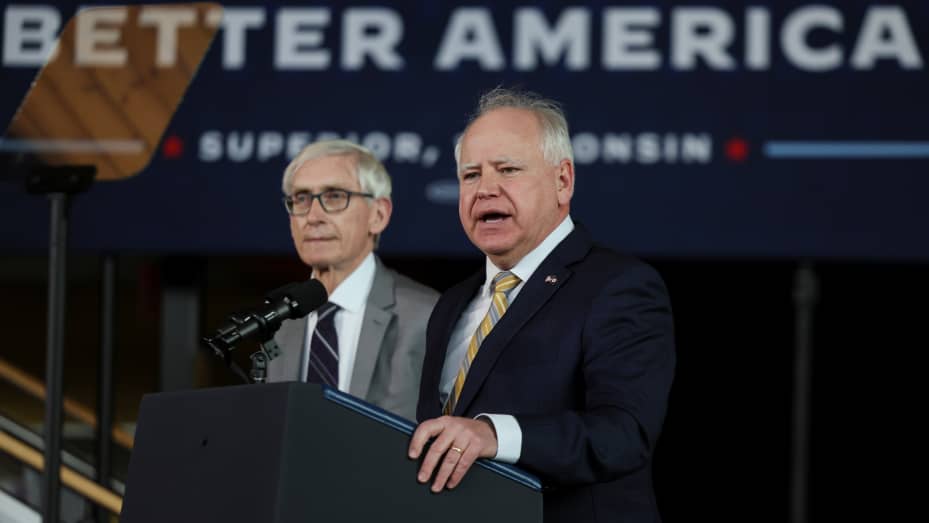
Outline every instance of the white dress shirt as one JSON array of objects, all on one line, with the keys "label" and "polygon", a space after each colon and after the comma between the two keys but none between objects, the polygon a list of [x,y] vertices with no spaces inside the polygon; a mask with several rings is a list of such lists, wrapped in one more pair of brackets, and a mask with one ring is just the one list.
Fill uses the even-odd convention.
[{"label": "white dress shirt", "polygon": [[[459,319],[451,335],[446,358],[441,375],[440,399],[444,405],[453,387],[459,369],[466,355],[468,346],[481,321],[487,313],[492,301],[492,280],[501,271],[487,257],[485,282]],[[521,279],[520,283],[509,293],[508,300],[511,306],[516,299],[524,285],[542,262],[575,228],[571,216],[567,216],[539,245],[520,260],[510,271]],[[487,417],[492,423],[498,439],[498,451],[494,459],[509,463],[517,462],[521,453],[522,433],[517,421],[513,416],[500,414],[482,414],[477,417]]]},{"label": "white dress shirt", "polygon": [[[344,280],[336,288],[327,300],[341,307],[335,314],[334,322],[338,340],[339,364],[339,377],[338,390],[348,393],[368,296],[372,288],[376,269],[376,264],[373,253],[369,253],[359,266]],[[317,313],[314,311],[307,316],[306,333],[303,350],[307,352],[301,360],[308,365],[309,359],[310,341],[317,322]],[[305,365],[300,374],[301,381],[305,381],[307,376],[307,366]]]}]

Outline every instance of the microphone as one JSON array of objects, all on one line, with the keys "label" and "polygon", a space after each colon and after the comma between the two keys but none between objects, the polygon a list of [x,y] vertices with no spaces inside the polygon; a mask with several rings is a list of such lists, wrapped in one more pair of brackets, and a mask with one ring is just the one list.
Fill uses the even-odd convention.
[{"label": "microphone", "polygon": [[301,318],[327,302],[328,294],[324,286],[317,279],[311,279],[304,282],[291,283],[269,292],[265,297],[265,305],[256,311],[230,315],[227,321],[217,329],[214,335],[204,337],[201,341],[229,364],[229,351],[237,344],[246,339],[255,338],[263,342],[271,339],[284,320]]}]

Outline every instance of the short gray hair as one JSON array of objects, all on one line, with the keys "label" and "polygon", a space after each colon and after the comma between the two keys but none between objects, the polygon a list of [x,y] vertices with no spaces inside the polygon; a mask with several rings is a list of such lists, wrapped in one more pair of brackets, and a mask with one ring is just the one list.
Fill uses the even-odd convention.
[{"label": "short gray hair", "polygon": [[[539,122],[541,131],[541,148],[544,160],[553,165],[557,165],[564,159],[568,159],[573,163],[573,150],[566,117],[559,103],[553,100],[545,98],[535,92],[496,87],[481,96],[475,113],[469,118],[465,131],[477,119],[491,111],[504,108],[522,109],[529,111],[535,115]],[[455,154],[456,164],[460,163],[461,142],[464,132],[457,140],[455,147]]]},{"label": "short gray hair", "polygon": [[346,140],[326,140],[312,143],[304,147],[285,169],[282,182],[282,189],[285,195],[292,195],[294,176],[305,162],[321,157],[336,156],[347,156],[353,158],[355,166],[354,173],[360,184],[362,192],[371,193],[376,198],[390,198],[392,188],[391,179],[384,166],[370,150],[365,147]]}]

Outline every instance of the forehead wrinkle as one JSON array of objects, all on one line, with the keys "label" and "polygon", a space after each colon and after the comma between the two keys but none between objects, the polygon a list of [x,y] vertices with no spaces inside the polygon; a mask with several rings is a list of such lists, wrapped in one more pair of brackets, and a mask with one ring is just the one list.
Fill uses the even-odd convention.
[{"label": "forehead wrinkle", "polygon": [[520,165],[524,163],[514,158],[507,156],[500,156],[490,161],[491,165],[498,166],[496,165],[508,163]]},{"label": "forehead wrinkle", "polygon": [[[353,189],[345,187],[340,184],[327,183],[320,186],[318,191],[315,192],[320,193],[330,190],[335,189],[350,191],[354,190]],[[307,184],[294,184],[294,193],[302,192],[305,193],[310,193],[314,192],[314,186]]]},{"label": "forehead wrinkle", "polygon": [[[501,164],[505,164],[507,163],[519,165],[524,165],[524,163],[514,158],[507,156],[500,156],[495,158],[488,161],[489,164],[495,167],[499,166]],[[474,168],[480,168],[480,162],[469,162],[461,165],[460,171],[464,172],[463,171]]]},{"label": "forehead wrinkle", "polygon": [[302,190],[316,190],[320,192],[329,189],[355,190],[354,187],[360,187],[360,179],[356,172],[354,160],[348,156],[342,155],[332,155],[328,156],[322,156],[306,160],[295,172],[292,181],[293,191]]}]

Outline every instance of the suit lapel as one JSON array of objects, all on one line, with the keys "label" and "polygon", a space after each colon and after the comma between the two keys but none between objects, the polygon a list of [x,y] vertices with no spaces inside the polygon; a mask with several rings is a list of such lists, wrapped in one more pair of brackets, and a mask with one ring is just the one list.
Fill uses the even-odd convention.
[{"label": "suit lapel", "polygon": [[484,271],[480,271],[461,284],[451,291],[450,308],[448,312],[448,321],[440,322],[445,327],[439,339],[441,345],[445,350],[442,351],[442,360],[439,366],[439,372],[441,375],[441,369],[444,365],[448,346],[455,327],[468,305],[478,292],[486,278]]},{"label": "suit lapel", "polygon": [[550,300],[572,275],[569,266],[586,255],[591,246],[589,237],[584,229],[577,225],[575,230],[556,247],[537,268],[503,316],[484,340],[470,368],[458,402],[455,407],[454,415],[461,415],[468,409],[499,357],[512,339],[527,322]]},{"label": "suit lapel", "polygon": [[379,259],[375,258],[377,266],[371,290],[367,300],[356,352],[354,366],[349,386],[349,393],[362,399],[366,397],[371,384],[374,371],[386,332],[394,315],[393,309],[395,302],[394,290],[395,284],[394,276],[381,264]]},{"label": "suit lapel", "polygon": [[485,280],[485,272],[481,270],[462,282],[451,288],[443,295],[430,320],[430,327],[439,326],[443,329],[439,332],[430,332],[427,341],[427,349],[423,369],[421,388],[427,394],[420,403],[420,408],[425,410],[419,414],[420,419],[427,419],[441,415],[442,406],[440,399],[441,376],[447,357],[451,335],[462,314]]},{"label": "suit lapel", "polygon": [[279,376],[271,376],[278,381],[299,381],[303,379],[301,375],[306,363],[306,337],[307,321],[305,317],[285,322],[281,327],[279,334],[275,339],[281,349],[281,353],[273,363],[274,368],[279,369]]}]

